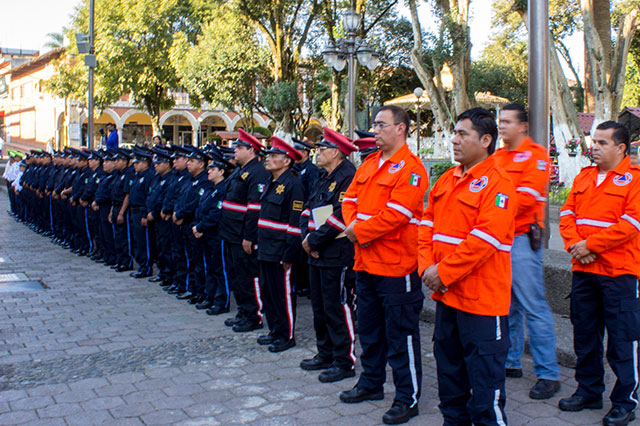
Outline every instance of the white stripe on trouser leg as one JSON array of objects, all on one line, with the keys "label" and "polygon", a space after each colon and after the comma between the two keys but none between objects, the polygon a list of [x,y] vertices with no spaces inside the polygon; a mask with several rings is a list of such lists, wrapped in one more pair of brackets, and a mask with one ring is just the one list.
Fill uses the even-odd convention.
[{"label": "white stripe on trouser leg", "polygon": [[497,424],[500,426],[506,426],[506,424],[504,421],[503,417],[502,412],[499,406],[500,393],[500,389],[496,389],[495,391],[494,404],[494,410],[496,418]]},{"label": "white stripe on trouser leg", "polygon": [[636,281],[636,298],[640,298],[640,283],[638,279]]},{"label": "white stripe on trouser leg", "polygon": [[408,294],[411,290],[411,284],[410,275],[406,275],[405,277],[405,281],[406,291]]},{"label": "white stripe on trouser leg", "polygon": [[502,336],[501,337],[501,332],[500,317],[498,316],[496,316],[496,340],[500,340]]},{"label": "white stripe on trouser leg", "polygon": [[411,378],[413,388],[413,392],[412,396],[413,402],[410,407],[412,407],[416,405],[418,401],[417,399],[418,387],[416,367],[415,362],[416,362],[412,340],[412,335],[407,335],[407,350],[409,361],[410,376]]},{"label": "white stripe on trouser leg", "polygon": [[262,310],[263,308],[263,304],[261,298],[260,286],[258,277],[254,277],[254,288],[256,300],[258,308],[258,310],[257,314],[260,318],[262,321],[263,315]]},{"label": "white stripe on trouser leg", "polygon": [[345,302],[342,305],[344,311],[345,317],[345,322],[349,333],[350,341],[350,345],[349,356],[352,361],[352,369],[355,365],[356,360],[355,351],[355,335],[353,322],[350,308]]},{"label": "white stripe on trouser leg", "polygon": [[631,392],[629,398],[635,403],[637,408],[638,402],[637,398],[633,398],[633,394],[638,390],[640,372],[639,370],[638,359],[639,355],[638,350],[638,340],[632,342],[633,361],[634,379],[634,387]]},{"label": "white stripe on trouser leg", "polygon": [[288,319],[289,327],[289,340],[293,339],[294,327],[294,322],[292,302],[291,289],[290,277],[291,271],[291,267],[285,271],[285,299]]}]

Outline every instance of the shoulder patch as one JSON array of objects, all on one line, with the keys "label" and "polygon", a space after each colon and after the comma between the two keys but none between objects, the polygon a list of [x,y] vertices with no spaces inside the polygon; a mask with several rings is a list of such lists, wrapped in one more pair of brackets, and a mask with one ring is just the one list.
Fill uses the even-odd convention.
[{"label": "shoulder patch", "polygon": [[523,162],[528,160],[532,156],[532,152],[530,151],[523,151],[525,152],[516,153],[513,158],[513,161],[516,162]]},{"label": "shoulder patch", "polygon": [[266,184],[258,184],[258,191],[259,193],[263,193],[265,189]]},{"label": "shoulder patch", "polygon": [[488,183],[488,178],[485,176],[480,177],[482,178],[476,179],[475,179],[470,183],[469,188],[470,191],[475,193],[480,191],[486,187]]},{"label": "shoulder patch", "polygon": [[298,200],[294,201],[293,200],[292,209],[295,211],[302,211],[303,207],[303,201],[296,201]]},{"label": "shoulder patch", "polygon": [[405,164],[404,160],[403,160],[398,163],[396,163],[390,166],[388,170],[389,173],[395,173],[403,168]]},{"label": "shoulder patch", "polygon": [[201,188],[198,193],[200,195],[198,196],[202,196],[203,195],[205,191],[204,188]]},{"label": "shoulder patch", "polygon": [[409,182],[412,186],[416,186],[417,187],[419,186],[421,181],[421,177],[420,175],[416,173],[412,173],[410,177]]},{"label": "shoulder patch", "polygon": [[631,173],[627,172],[623,175],[618,175],[613,178],[613,183],[618,186],[625,186],[631,182],[633,177]]},{"label": "shoulder patch", "polygon": [[498,208],[506,209],[508,205],[509,196],[506,195],[502,193],[498,192],[496,197],[495,204]]}]

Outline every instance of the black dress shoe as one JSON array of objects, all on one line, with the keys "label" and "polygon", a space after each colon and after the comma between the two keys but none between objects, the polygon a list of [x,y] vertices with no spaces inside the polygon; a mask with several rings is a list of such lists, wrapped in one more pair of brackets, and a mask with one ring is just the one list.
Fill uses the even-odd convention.
[{"label": "black dress shoe", "polygon": [[256,330],[264,328],[261,322],[252,321],[247,319],[243,319],[231,327],[234,332],[247,332]]},{"label": "black dress shoe", "polygon": [[205,310],[210,308],[213,306],[213,302],[212,302],[205,300],[196,305],[196,309],[201,310]]},{"label": "black dress shoe", "polygon": [[233,327],[234,325],[239,324],[242,320],[242,318],[238,316],[235,317],[229,318],[227,318],[224,322],[224,324],[229,327]]},{"label": "black dress shoe", "polygon": [[219,315],[223,313],[227,313],[231,310],[228,308],[227,308],[216,306],[214,306],[206,310],[206,314],[209,315]]},{"label": "black dress shoe", "polygon": [[557,380],[539,379],[538,380],[529,393],[529,397],[532,399],[541,400],[548,399],[552,397],[560,390],[560,384]]},{"label": "black dress shoe", "polygon": [[180,287],[175,283],[170,286],[166,287],[163,288],[164,291],[169,292],[173,290],[176,290]]},{"label": "black dress shoe", "polygon": [[273,335],[269,334],[265,335],[263,335],[258,337],[257,342],[260,345],[264,346],[269,345],[273,343],[275,339]]},{"label": "black dress shoe", "polygon": [[180,300],[183,300],[190,299],[194,296],[191,292],[185,291],[185,292],[177,294],[176,298]]},{"label": "black dress shoe", "polygon": [[399,424],[408,422],[411,418],[417,416],[419,413],[419,409],[416,403],[412,408],[409,404],[402,402],[398,401],[394,401],[392,407],[382,416],[383,423],[388,424]]},{"label": "black dress shoe", "polygon": [[282,352],[296,346],[295,339],[287,339],[277,338],[269,345],[268,350],[274,353]]},{"label": "black dress shoe", "polygon": [[560,399],[558,405],[561,411],[566,411],[573,412],[580,411],[584,409],[600,409],[603,407],[603,403],[601,397],[594,398],[590,399],[583,396],[574,394],[574,395],[568,398]]},{"label": "black dress shoe", "polygon": [[157,276],[156,276],[149,278],[148,282],[161,282],[165,280],[163,277]]},{"label": "black dress shoe", "polygon": [[359,403],[364,401],[373,400],[380,400],[384,399],[384,394],[382,390],[375,392],[369,391],[362,389],[358,388],[356,384],[351,390],[341,392],[339,396],[340,400],[345,403]]},{"label": "black dress shoe", "polygon": [[173,282],[170,280],[165,280],[159,283],[160,287],[168,287],[173,285]]},{"label": "black dress shoe", "polygon": [[175,295],[181,294],[185,293],[178,288],[180,287],[174,287],[176,288],[170,288],[167,292],[168,294]]},{"label": "black dress shoe", "polygon": [[332,360],[323,358],[319,354],[310,359],[303,359],[300,363],[300,367],[304,370],[309,371],[324,370],[330,368],[332,364]]},{"label": "black dress shoe", "polygon": [[204,296],[199,295],[195,295],[189,299],[188,303],[193,304],[193,305],[201,303],[203,300],[204,302]]},{"label": "black dress shoe", "polygon": [[355,373],[354,369],[345,369],[335,366],[333,366],[319,374],[318,378],[320,382],[325,383],[329,383],[336,382],[342,380],[346,378],[354,377]]},{"label": "black dress shoe", "polygon": [[114,270],[117,272],[125,272],[130,271],[134,268],[131,266],[126,266],[120,265]]},{"label": "black dress shoe", "polygon": [[521,368],[507,368],[506,367],[505,372],[506,377],[513,378],[519,378],[523,377],[523,372]]},{"label": "black dress shoe", "polygon": [[634,411],[628,411],[623,408],[618,406],[614,406],[603,418],[603,426],[625,426],[635,419]]}]

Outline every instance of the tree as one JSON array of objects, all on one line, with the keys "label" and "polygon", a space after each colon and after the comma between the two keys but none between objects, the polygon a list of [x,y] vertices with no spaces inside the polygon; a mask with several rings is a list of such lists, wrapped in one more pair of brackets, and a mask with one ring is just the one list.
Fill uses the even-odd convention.
[{"label": "tree", "polygon": [[[106,0],[96,3],[95,14],[95,48],[98,65],[95,72],[96,80],[96,105],[103,108],[119,99],[121,95],[131,93],[133,103],[151,115],[154,134],[159,132],[159,119],[161,111],[172,107],[174,103],[169,91],[178,87],[179,81],[176,70],[170,61],[170,53],[175,37],[184,37],[193,43],[200,32],[200,24],[208,13],[209,7],[206,2],[193,0],[167,0],[160,2],[152,0]],[[88,21],[88,9],[86,0],[78,9],[73,24],[74,29],[87,33]]]},{"label": "tree", "polygon": [[636,36],[632,42],[629,53],[629,59],[627,63],[627,69],[625,79],[625,89],[623,99],[622,106],[635,107],[640,107],[640,37]]},{"label": "tree", "polygon": [[[291,86],[296,87],[298,69],[302,55],[302,50],[306,42],[312,24],[317,15],[319,7],[319,0],[235,0],[236,12],[246,18],[260,30],[266,39],[271,55],[271,61],[270,66],[274,85],[273,89],[275,94],[271,99],[284,99],[291,100]],[[267,112],[282,118],[276,121],[276,133],[288,139],[294,132],[294,124],[292,104],[277,104],[278,108],[285,108]]]},{"label": "tree", "polygon": [[[415,71],[427,92],[436,123],[443,130],[445,138],[449,138],[453,124],[453,117],[470,107],[471,103],[468,93],[468,85],[471,68],[470,54],[471,48],[468,23],[469,0],[435,0],[435,4],[438,10],[440,24],[438,34],[429,36],[430,43],[426,45],[423,42],[424,38],[417,12],[416,0],[408,0],[413,30],[414,44],[412,52],[412,63]],[[445,64],[448,65],[453,75],[452,103],[451,108],[448,103],[448,96],[441,82],[440,74]]]},{"label": "tree", "polygon": [[47,49],[52,50],[57,48],[64,47],[64,38],[65,28],[63,27],[61,32],[55,33],[57,32],[51,32],[46,35],[48,39],[43,46]]},{"label": "tree", "polygon": [[256,84],[268,76],[268,52],[259,42],[256,32],[243,17],[234,12],[230,7],[222,5],[213,12],[210,21],[203,26],[202,35],[198,36],[196,44],[190,44],[184,33],[177,37],[171,52],[171,61],[177,72],[180,84],[189,92],[192,104],[199,107],[202,100],[232,110],[239,107],[246,117],[251,117],[256,107]]}]

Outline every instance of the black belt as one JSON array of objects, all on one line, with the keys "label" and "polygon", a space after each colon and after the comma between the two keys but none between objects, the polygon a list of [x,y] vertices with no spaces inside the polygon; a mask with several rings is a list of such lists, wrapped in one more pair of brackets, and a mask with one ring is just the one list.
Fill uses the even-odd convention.
[{"label": "black belt", "polygon": [[146,207],[130,207],[130,211],[133,213],[136,213],[146,211]]}]

